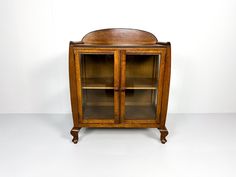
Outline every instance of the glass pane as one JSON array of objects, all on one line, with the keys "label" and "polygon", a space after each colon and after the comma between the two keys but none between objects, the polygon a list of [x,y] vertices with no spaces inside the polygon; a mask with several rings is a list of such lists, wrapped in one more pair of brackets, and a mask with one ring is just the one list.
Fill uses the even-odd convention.
[{"label": "glass pane", "polygon": [[155,101],[156,103],[155,96],[156,98],[155,93],[157,91],[151,90],[144,90],[132,89],[128,89],[130,90],[126,90],[126,102],[125,107],[126,105],[125,111],[126,109],[126,116],[125,114],[126,119],[155,119],[156,111],[156,106]]},{"label": "glass pane", "polygon": [[154,120],[156,117],[157,93],[157,89],[159,69],[159,55],[126,55],[126,89],[125,94],[126,92],[125,99],[125,119],[150,120]]},{"label": "glass pane", "polygon": [[113,89],[114,87],[114,55],[106,54],[82,54],[81,57],[81,67],[82,87],[85,89]]},{"label": "glass pane", "polygon": [[83,89],[83,107],[84,119],[110,119],[114,117],[114,90],[108,89]]},{"label": "glass pane", "polygon": [[82,107],[83,111],[84,119],[112,119],[114,116],[114,55],[106,54],[81,54],[81,74],[82,96],[83,100],[82,101]]}]

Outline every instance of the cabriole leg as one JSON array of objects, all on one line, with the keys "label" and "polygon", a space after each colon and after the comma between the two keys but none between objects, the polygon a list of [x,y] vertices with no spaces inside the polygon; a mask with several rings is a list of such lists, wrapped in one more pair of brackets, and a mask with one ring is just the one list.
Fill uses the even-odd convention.
[{"label": "cabriole leg", "polygon": [[79,135],[78,137],[79,130],[82,128],[77,127],[73,127],[71,131],[72,132],[70,132],[73,137],[72,142],[75,144],[77,144],[79,140]]},{"label": "cabriole leg", "polygon": [[160,132],[160,139],[162,144],[165,144],[167,142],[166,137],[168,134],[168,129],[167,131],[166,127],[162,128],[158,128]]}]

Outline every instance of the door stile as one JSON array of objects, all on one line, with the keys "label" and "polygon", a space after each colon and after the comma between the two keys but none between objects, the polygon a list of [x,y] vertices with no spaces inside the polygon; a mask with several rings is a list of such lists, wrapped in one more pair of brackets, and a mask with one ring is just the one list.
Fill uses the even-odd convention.
[{"label": "door stile", "polygon": [[120,54],[118,50],[117,49],[114,53],[114,117],[115,123],[119,123],[120,122],[119,117],[120,119],[120,103],[119,105],[120,100],[119,95],[120,79]]},{"label": "door stile", "polygon": [[121,58],[121,76],[120,93],[120,117],[122,124],[125,120],[125,97],[126,81],[126,52],[125,50],[121,50],[120,52]]},{"label": "door stile", "polygon": [[79,122],[82,122],[83,115],[82,104],[82,94],[81,79],[81,59],[80,55],[78,51],[74,51],[75,57],[75,61],[76,77],[77,90],[78,102],[78,108],[79,118]]}]

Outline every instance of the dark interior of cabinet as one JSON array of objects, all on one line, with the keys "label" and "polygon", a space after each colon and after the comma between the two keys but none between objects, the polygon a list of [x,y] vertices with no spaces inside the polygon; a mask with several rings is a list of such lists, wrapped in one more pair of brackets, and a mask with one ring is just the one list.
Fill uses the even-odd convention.
[{"label": "dark interior of cabinet", "polygon": [[[84,117],[86,119],[112,119],[114,116],[114,55],[110,54],[81,54],[81,74],[82,96],[83,100],[82,101]],[[126,55],[126,79],[125,102],[125,119],[155,119],[156,112],[157,96],[157,89],[159,65],[159,55]]]}]

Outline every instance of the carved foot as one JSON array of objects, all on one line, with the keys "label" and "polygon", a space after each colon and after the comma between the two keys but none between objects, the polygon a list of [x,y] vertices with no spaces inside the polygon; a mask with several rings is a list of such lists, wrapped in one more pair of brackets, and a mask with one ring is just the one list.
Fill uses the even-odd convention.
[{"label": "carved foot", "polygon": [[73,137],[72,142],[75,144],[77,144],[79,140],[78,134],[80,129],[82,128],[73,127],[71,131],[72,132],[70,132]]},{"label": "carved foot", "polygon": [[168,135],[168,131],[167,131],[166,127],[162,129],[160,127],[159,130],[161,135],[160,136],[161,143],[164,144],[167,142],[166,137]]}]

